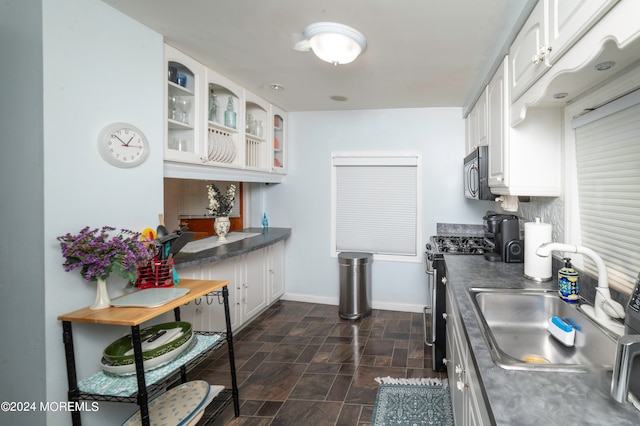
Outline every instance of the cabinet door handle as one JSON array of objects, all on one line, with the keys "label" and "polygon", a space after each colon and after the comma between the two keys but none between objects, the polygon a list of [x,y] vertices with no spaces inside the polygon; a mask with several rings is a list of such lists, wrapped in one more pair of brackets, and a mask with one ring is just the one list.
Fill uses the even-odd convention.
[{"label": "cabinet door handle", "polygon": [[552,47],[548,46],[542,45],[537,53],[532,56],[532,62],[533,64],[537,64],[542,62],[545,61],[546,57],[547,54],[552,51]]}]

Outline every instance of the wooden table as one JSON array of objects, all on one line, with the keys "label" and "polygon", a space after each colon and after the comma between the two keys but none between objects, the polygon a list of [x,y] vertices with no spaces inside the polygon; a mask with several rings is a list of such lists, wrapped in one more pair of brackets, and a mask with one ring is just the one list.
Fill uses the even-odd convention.
[{"label": "wooden table", "polygon": [[[180,284],[174,287],[190,289],[189,293],[161,306],[153,308],[131,307],[114,307],[98,310],[92,310],[87,307],[59,316],[58,320],[63,321],[63,332],[69,389],[68,393],[69,401],[77,401],[81,399],[77,381],[71,322],[131,326],[137,381],[138,385],[137,402],[140,408],[143,425],[149,425],[148,398],[144,372],[140,331],[141,324],[158,316],[173,310],[175,315],[176,321],[180,321],[180,306],[212,292],[221,291],[223,296],[226,322],[226,339],[228,346],[232,383],[232,392],[236,417],[239,416],[239,405],[232,336],[228,299],[228,281],[214,280],[182,279]],[[81,425],[80,411],[72,411],[72,420],[74,425]],[[182,381],[186,381],[186,369],[181,368]]]}]

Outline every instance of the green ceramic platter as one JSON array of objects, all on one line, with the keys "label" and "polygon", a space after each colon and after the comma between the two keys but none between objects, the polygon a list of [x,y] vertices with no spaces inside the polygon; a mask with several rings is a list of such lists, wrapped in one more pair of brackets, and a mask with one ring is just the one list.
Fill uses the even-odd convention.
[{"label": "green ceramic platter", "polygon": [[[178,327],[182,328],[182,334],[176,337],[164,344],[153,349],[143,352],[143,360],[149,360],[172,351],[184,344],[188,341],[192,334],[192,327],[191,323],[179,321],[181,322],[172,322],[160,324],[146,328],[140,331],[142,344],[162,330],[170,330]],[[102,355],[106,361],[115,366],[133,364],[134,362],[134,355],[124,355],[132,349],[132,336],[129,334],[115,341],[106,347]]]}]

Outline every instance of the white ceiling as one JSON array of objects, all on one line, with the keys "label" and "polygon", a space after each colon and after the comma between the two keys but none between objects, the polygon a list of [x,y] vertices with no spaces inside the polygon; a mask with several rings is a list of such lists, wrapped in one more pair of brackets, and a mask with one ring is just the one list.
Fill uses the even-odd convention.
[{"label": "white ceiling", "polygon": [[[108,4],[163,35],[167,43],[186,53],[249,90],[288,111],[468,106],[478,90],[536,0],[204,0],[103,0]],[[308,24],[322,21],[331,21],[351,26],[363,33],[367,40],[367,50],[353,63],[336,67],[322,61],[310,52],[300,52],[293,49],[294,39]],[[276,93],[268,86],[274,82],[284,85],[285,90]],[[337,102],[330,99],[332,95],[345,96],[347,101]]]}]

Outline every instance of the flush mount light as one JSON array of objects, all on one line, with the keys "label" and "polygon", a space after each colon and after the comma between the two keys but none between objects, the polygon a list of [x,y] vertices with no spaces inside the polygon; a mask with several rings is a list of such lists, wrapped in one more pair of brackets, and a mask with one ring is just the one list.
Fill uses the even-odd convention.
[{"label": "flush mount light", "polygon": [[552,96],[556,99],[563,99],[567,97],[568,95],[568,93],[564,92],[560,92],[555,94]]},{"label": "flush mount light", "polygon": [[347,101],[347,97],[340,95],[334,95],[330,96],[330,99],[338,102],[342,102]]},{"label": "flush mount light", "polygon": [[616,62],[611,61],[607,61],[605,62],[599,63],[596,65],[595,65],[594,69],[598,71],[605,71],[610,69],[614,67],[615,63]]},{"label": "flush mount light", "polygon": [[328,62],[336,66],[340,64],[347,64],[353,61],[365,50],[367,46],[365,37],[358,31],[352,28],[342,24],[329,22],[322,22],[312,24],[306,27],[303,33],[303,40],[295,44],[295,50],[307,51],[311,49],[321,60]]},{"label": "flush mount light", "polygon": [[284,86],[282,84],[276,83],[270,83],[269,86],[272,90],[279,91],[280,91],[284,90]]}]

